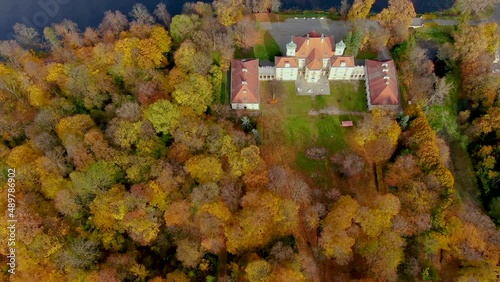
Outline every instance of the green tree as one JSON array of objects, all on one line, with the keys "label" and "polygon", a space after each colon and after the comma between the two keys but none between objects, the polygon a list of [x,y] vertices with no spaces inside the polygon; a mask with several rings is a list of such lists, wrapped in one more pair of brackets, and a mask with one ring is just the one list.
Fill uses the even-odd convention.
[{"label": "green tree", "polygon": [[205,112],[207,108],[213,101],[213,97],[212,86],[205,77],[197,73],[193,73],[188,75],[186,79],[176,86],[176,88],[172,95],[177,103],[181,105],[186,106],[191,108],[199,115]]},{"label": "green tree", "polygon": [[155,130],[159,133],[167,134],[173,130],[177,127],[179,123],[180,111],[177,105],[171,103],[167,100],[161,100],[149,106],[144,112],[145,118],[151,122]]}]

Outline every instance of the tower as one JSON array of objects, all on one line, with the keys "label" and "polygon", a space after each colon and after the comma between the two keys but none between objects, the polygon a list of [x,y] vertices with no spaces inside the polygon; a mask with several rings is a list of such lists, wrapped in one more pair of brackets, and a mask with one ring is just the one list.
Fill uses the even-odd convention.
[{"label": "tower", "polygon": [[336,44],[335,47],[335,56],[342,56],[344,53],[346,46],[346,45],[343,41],[342,39],[341,41]]},{"label": "tower", "polygon": [[294,57],[295,56],[295,52],[297,47],[297,44],[293,42],[293,36],[292,36],[291,40],[292,41],[287,44],[286,45],[286,56]]}]

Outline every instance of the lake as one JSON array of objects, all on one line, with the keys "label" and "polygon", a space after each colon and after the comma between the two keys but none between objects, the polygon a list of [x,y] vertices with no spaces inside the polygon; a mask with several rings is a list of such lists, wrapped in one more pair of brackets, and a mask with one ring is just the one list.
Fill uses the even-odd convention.
[{"label": "lake", "polygon": [[[12,34],[12,26],[18,22],[34,26],[42,30],[46,26],[52,23],[59,22],[65,18],[76,22],[82,28],[89,26],[96,26],[101,20],[105,11],[110,10],[119,10],[127,14],[133,5],[140,1],[135,0],[21,0],[1,0],[0,5],[0,39],[8,39]],[[334,7],[339,7],[341,0],[282,0],[283,5],[283,9],[321,9],[325,10]],[[437,0],[433,1],[425,0],[413,0],[417,13],[431,12],[446,9],[452,6],[453,0]],[[141,2],[145,5],[152,11],[158,2],[164,2],[172,15],[180,13],[185,2],[194,2],[196,1],[174,0],[147,0]],[[377,12],[388,6],[388,0],[377,0],[372,11]]]}]

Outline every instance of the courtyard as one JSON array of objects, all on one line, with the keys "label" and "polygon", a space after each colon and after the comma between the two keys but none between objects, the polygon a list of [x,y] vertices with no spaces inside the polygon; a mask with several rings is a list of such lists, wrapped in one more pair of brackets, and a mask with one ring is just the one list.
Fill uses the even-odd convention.
[{"label": "courtyard", "polygon": [[312,83],[306,81],[303,77],[299,77],[295,82],[296,95],[303,96],[327,95],[330,95],[330,89],[329,82],[326,76],[321,76],[318,82]]},{"label": "courtyard", "polygon": [[[349,149],[349,134],[353,129],[341,127],[341,121],[352,120],[355,124],[362,120],[363,116],[367,111],[366,99],[363,81],[331,81],[327,87],[331,95],[305,96],[297,94],[295,81],[280,81],[275,102],[271,102],[272,90],[269,81],[262,81],[260,85],[261,97],[261,111],[262,115],[259,119],[258,126],[263,138],[263,150],[267,151],[263,155],[275,162],[285,163],[298,169],[314,179],[317,184],[329,188],[329,177],[331,168],[328,160],[312,160],[307,158],[304,152],[308,147],[317,146],[326,148],[330,154]],[[351,114],[310,114],[314,111],[320,111],[332,108],[338,109],[340,113],[353,113]]]}]

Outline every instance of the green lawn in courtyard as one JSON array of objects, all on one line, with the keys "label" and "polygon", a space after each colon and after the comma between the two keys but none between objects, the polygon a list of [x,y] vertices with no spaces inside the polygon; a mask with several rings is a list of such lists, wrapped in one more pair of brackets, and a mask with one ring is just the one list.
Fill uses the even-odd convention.
[{"label": "green lawn in courtyard", "polygon": [[366,92],[365,91],[364,81],[330,81],[330,95],[326,96],[316,96],[315,107],[317,110],[326,108],[329,106],[333,106],[341,110],[345,111],[366,112],[367,110]]},{"label": "green lawn in courtyard", "polygon": [[341,83],[332,96],[316,97],[314,104],[311,96],[296,96],[295,81],[279,82],[278,102],[270,104],[271,89],[270,82],[261,82],[260,86],[261,100],[261,108],[263,115],[261,122],[268,124],[264,128],[272,127],[278,129],[262,133],[266,141],[286,147],[294,153],[286,157],[293,162],[296,168],[312,178],[318,187],[331,188],[331,176],[333,172],[329,158],[318,160],[306,158],[305,151],[308,147],[319,146],[327,148],[330,156],[336,152],[348,149],[348,135],[354,128],[343,128],[340,121],[351,120],[356,124],[361,120],[362,116],[338,115],[309,115],[309,111],[317,108],[318,99],[323,106],[333,102],[338,106],[337,98],[342,100],[349,95],[363,94],[360,99],[351,100],[344,108],[350,110],[358,110],[366,111],[366,107],[361,109],[360,101],[364,99],[364,94],[355,90],[355,84]]},{"label": "green lawn in courtyard", "polygon": [[267,30],[264,34],[264,40],[263,44],[259,44],[254,46],[253,48],[247,49],[236,48],[234,56],[236,58],[257,58],[261,60],[267,60],[274,61],[274,57],[281,55],[279,46],[271,35]]}]

